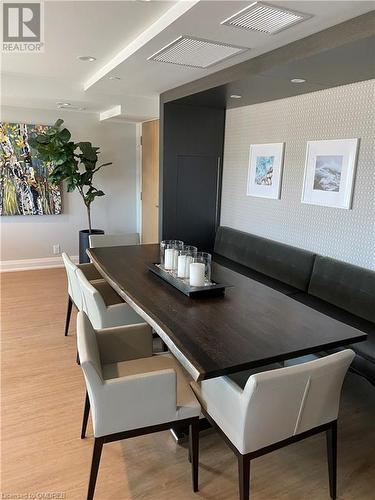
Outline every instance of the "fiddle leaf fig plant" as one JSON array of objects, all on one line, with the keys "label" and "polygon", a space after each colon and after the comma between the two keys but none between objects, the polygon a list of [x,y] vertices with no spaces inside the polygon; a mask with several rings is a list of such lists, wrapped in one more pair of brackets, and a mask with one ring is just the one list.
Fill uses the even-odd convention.
[{"label": "fiddle leaf fig plant", "polygon": [[52,182],[58,184],[65,180],[68,193],[77,189],[86,205],[90,235],[92,231],[91,216],[91,204],[97,197],[104,196],[105,193],[93,186],[93,180],[94,174],[104,167],[112,164],[112,162],[101,164],[97,166],[99,152],[99,147],[94,147],[91,142],[76,142],[71,141],[71,133],[63,126],[64,120],[58,119],[55,124],[44,132],[29,139],[29,143],[32,148],[36,150],[40,159],[46,162],[50,162],[54,167],[49,176]]}]

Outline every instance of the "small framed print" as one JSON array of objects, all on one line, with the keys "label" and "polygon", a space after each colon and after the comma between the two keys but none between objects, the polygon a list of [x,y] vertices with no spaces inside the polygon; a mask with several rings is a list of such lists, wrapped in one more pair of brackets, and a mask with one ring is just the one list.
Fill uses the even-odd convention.
[{"label": "small framed print", "polygon": [[274,143],[270,144],[259,144],[251,145],[250,148],[247,185],[247,196],[251,196],[276,199],[280,198],[282,174],[284,154],[284,143]]},{"label": "small framed print", "polygon": [[359,139],[339,139],[341,140],[307,141],[306,159],[302,200],[303,203],[346,209],[351,209],[354,180],[356,166],[358,145]]}]

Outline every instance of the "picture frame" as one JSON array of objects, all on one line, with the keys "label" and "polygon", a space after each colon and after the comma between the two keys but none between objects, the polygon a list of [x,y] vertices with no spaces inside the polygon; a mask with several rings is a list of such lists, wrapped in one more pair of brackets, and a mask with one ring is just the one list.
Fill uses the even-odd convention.
[{"label": "picture frame", "polygon": [[284,149],[285,143],[269,143],[267,144],[254,144],[250,145],[248,172],[246,196],[263,197],[261,198],[280,199],[283,166],[284,158]]},{"label": "picture frame", "polygon": [[48,125],[31,124],[20,122],[0,122],[0,216],[33,216],[58,215],[62,213],[62,197],[61,186],[51,181],[49,177],[55,166],[53,162],[42,161],[38,156],[37,152],[29,143],[29,139],[46,132],[52,128]]},{"label": "picture frame", "polygon": [[358,137],[353,139],[342,139],[311,141],[307,141],[303,189],[302,194],[302,203],[345,209],[351,209],[353,193],[359,141]]}]

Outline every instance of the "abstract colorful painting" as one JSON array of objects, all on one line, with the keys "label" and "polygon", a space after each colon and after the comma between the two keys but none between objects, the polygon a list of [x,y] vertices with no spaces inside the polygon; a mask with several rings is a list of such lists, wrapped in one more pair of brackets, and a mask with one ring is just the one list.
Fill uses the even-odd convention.
[{"label": "abstract colorful painting", "polygon": [[18,123],[10,123],[0,122],[0,215],[55,215],[61,213],[61,191],[59,186],[50,182],[49,174],[55,166],[51,163],[47,163],[37,159],[35,154],[28,142],[29,138],[46,130],[50,126]]},{"label": "abstract colorful painting", "polygon": [[275,157],[273,156],[257,156],[256,161],[256,166],[255,183],[259,185],[272,185],[273,169],[273,165]]}]

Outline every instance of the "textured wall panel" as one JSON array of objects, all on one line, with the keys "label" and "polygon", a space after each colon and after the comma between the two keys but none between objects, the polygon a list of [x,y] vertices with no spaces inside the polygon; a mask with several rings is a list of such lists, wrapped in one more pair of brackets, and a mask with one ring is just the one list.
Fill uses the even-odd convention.
[{"label": "textured wall panel", "polygon": [[[371,80],[289,98],[228,110],[226,120],[221,224],[270,238],[371,269],[375,269],[375,120],[374,115],[375,81]],[[310,140],[337,139],[360,138],[357,172],[355,182],[352,209],[348,210],[302,204],[301,200],[306,152],[306,142]],[[250,144],[285,142],[285,159],[280,201],[246,196],[246,185]]]}]

